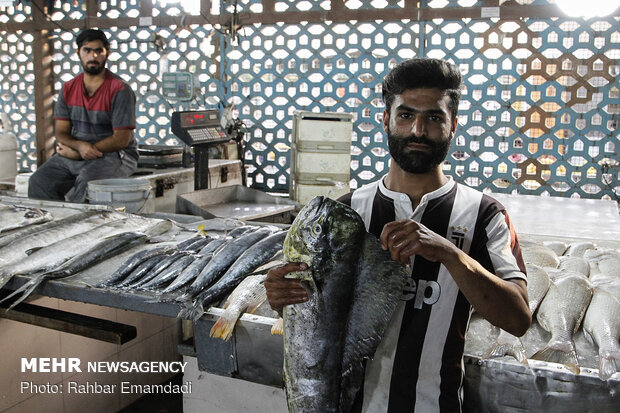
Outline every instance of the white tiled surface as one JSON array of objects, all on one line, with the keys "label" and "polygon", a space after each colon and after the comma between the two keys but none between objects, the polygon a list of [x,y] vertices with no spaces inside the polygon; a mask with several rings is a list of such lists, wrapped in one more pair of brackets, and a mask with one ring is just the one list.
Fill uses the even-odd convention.
[{"label": "white tiled surface", "polygon": [[518,233],[559,237],[619,241],[620,225],[620,217],[618,207],[615,201],[607,200],[583,199],[556,197],[545,197],[529,195],[495,194],[489,194],[504,205]]},{"label": "white tiled surface", "polygon": [[[177,349],[180,333],[179,322],[175,319],[87,304],[48,298],[40,298],[30,303],[124,323],[136,326],[138,330],[137,338],[121,346],[4,319],[0,319],[0,387],[0,412],[7,413],[39,412],[68,413],[80,412],[97,413],[114,412],[136,400],[141,394],[123,395],[118,391],[113,394],[67,394],[33,394],[20,392],[21,381],[31,381],[36,384],[63,384],[63,391],[68,380],[84,383],[97,381],[102,384],[117,384],[124,380],[136,384],[158,384],[170,379],[175,373],[132,374],[128,373],[87,373],[86,364],[90,361],[176,361],[180,359]],[[76,357],[81,359],[82,373],[45,373],[21,372],[21,357]]]},{"label": "white tiled surface", "polygon": [[199,371],[197,365],[197,358],[184,356],[182,360],[188,362],[183,381],[192,381],[192,393],[183,395],[183,413],[202,413],[206,412],[229,413],[254,413],[258,412],[281,413],[288,412],[284,390],[280,388],[263,385],[243,380],[220,376]]}]

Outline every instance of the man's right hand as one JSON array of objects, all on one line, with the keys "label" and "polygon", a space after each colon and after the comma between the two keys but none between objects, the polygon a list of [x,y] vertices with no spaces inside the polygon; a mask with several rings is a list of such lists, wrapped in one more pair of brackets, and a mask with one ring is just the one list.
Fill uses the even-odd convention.
[{"label": "man's right hand", "polygon": [[271,307],[281,315],[283,306],[288,305],[302,303],[308,301],[308,295],[306,290],[298,279],[284,278],[289,273],[295,271],[303,271],[309,269],[306,263],[288,263],[274,268],[270,270],[264,283],[267,293],[268,301]]},{"label": "man's right hand", "polygon": [[56,145],[56,153],[59,155],[69,159],[76,160],[82,160],[82,158],[79,152],[68,146],[61,143],[62,142],[57,142]]}]

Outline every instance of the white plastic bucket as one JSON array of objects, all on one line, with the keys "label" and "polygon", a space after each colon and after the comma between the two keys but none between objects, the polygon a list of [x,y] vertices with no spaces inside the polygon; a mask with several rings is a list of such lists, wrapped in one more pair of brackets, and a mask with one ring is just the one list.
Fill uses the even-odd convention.
[{"label": "white plastic bucket", "polygon": [[150,205],[146,205],[148,204],[151,187],[149,181],[142,179],[103,179],[88,182],[87,198],[90,203],[97,204],[111,205],[116,208],[125,207],[125,212],[132,213],[141,213],[154,212],[149,209]]}]

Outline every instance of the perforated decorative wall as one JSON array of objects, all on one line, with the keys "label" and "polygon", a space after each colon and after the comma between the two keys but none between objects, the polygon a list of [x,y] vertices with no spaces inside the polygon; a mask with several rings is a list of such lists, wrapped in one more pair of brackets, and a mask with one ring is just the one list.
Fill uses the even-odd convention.
[{"label": "perforated decorative wall", "polygon": [[[381,124],[382,108],[380,82],[391,66],[404,59],[418,56],[441,57],[458,64],[465,78],[458,130],[443,169],[458,180],[485,191],[615,199],[620,191],[620,175],[617,152],[619,141],[617,124],[620,113],[620,18],[611,17],[586,20],[522,18],[518,20],[476,19],[341,23],[255,24],[242,26],[231,39],[213,26],[138,27],[107,30],[113,43],[109,68],[130,82],[138,97],[138,138],[141,143],[159,144],[176,142],[169,129],[170,112],[183,108],[218,107],[218,102],[234,103],[238,115],[248,127],[245,158],[252,187],[287,192],[290,138],[293,110],[334,111],[354,113],[351,188],[356,188],[386,173],[390,160]],[[11,114],[13,132],[20,138],[21,167],[34,168],[34,126],[30,36],[0,32],[0,105]],[[196,74],[198,98],[189,103],[167,102],[160,94],[161,72],[166,71],[189,71]],[[73,49],[75,31],[70,32],[54,31],[56,87],[81,70]],[[100,17],[139,16],[139,1],[100,1]],[[275,0],[276,12],[328,10],[330,2]],[[263,12],[261,0],[221,1],[215,14],[238,12]],[[347,1],[344,6],[353,9],[396,9],[404,7],[404,1],[377,0]],[[175,2],[153,1],[153,16],[193,14]],[[433,1],[422,3],[438,8],[481,6],[476,0]],[[8,9],[11,21],[29,18],[30,9],[22,5]],[[80,5],[53,13],[53,18],[80,18]],[[520,4],[547,4],[546,0],[520,0]]]}]

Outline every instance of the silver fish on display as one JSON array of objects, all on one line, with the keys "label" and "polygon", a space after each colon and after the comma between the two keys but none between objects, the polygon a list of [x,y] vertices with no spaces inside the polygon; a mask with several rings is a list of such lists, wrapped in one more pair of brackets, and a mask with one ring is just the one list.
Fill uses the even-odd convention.
[{"label": "silver fish on display", "polygon": [[283,249],[287,262],[304,262],[310,266],[307,271],[290,273],[289,276],[301,279],[308,289],[308,302],[284,307],[284,374],[289,412],[349,412],[354,397],[361,386],[364,360],[373,356],[395,309],[407,276],[404,266],[391,260],[388,252],[381,249],[377,238],[366,232],[363,221],[354,210],[338,202],[320,196],[312,199],[299,213],[289,230]]},{"label": "silver fish on display", "polygon": [[596,250],[596,245],[591,242],[574,242],[569,245],[564,255],[571,256],[584,257],[584,256],[588,250]]},{"label": "silver fish on display", "polygon": [[558,267],[559,270],[577,273],[585,277],[589,277],[590,271],[590,265],[587,260],[582,257],[578,256],[561,256],[560,259],[560,263]]},{"label": "silver fish on display", "polygon": [[136,282],[142,278],[156,265],[161,261],[166,258],[170,256],[174,251],[166,253],[162,252],[158,254],[151,256],[139,264],[121,281],[114,284],[107,285],[113,288],[126,288]]},{"label": "silver fish on display", "polygon": [[0,233],[16,229],[47,222],[53,220],[53,216],[47,211],[36,208],[11,205],[4,205],[0,210]]},{"label": "silver fish on display", "polygon": [[586,338],[593,344],[597,344],[599,351],[599,377],[603,380],[607,380],[614,374],[620,371],[620,280],[610,281],[595,284],[593,296],[585,316],[583,323],[583,328]]},{"label": "silver fish on display", "polygon": [[538,308],[537,319],[541,327],[551,333],[551,338],[545,347],[530,358],[534,359],[563,364],[572,372],[579,375],[580,369],[573,336],[579,328],[591,299],[593,290],[591,283],[581,275],[572,273],[568,273],[553,280],[545,297]]},{"label": "silver fish on display", "polygon": [[110,236],[99,241],[90,249],[79,254],[73,257],[52,271],[36,274],[28,282],[0,301],[1,302],[8,300],[17,294],[22,293],[20,297],[12,303],[9,309],[20,303],[25,299],[45,280],[63,278],[74,274],[115,255],[119,252],[125,249],[146,241],[146,235],[140,233],[130,232]]},{"label": "silver fish on display", "polygon": [[543,245],[548,248],[552,250],[556,255],[561,256],[565,253],[568,247],[568,244],[564,242],[560,241],[543,241]]},{"label": "silver fish on display", "polygon": [[282,244],[286,236],[286,231],[281,231],[270,235],[262,239],[248,248],[234,261],[220,278],[211,286],[207,288],[197,295],[192,305],[183,310],[179,313],[179,317],[184,318],[189,318],[196,320],[200,318],[204,312],[204,308],[214,304],[216,300],[222,299],[225,295],[229,293],[250,273],[260,266],[271,260],[273,256],[282,250]]},{"label": "silver fish on display", "polygon": [[166,245],[140,251],[134,254],[121,264],[115,272],[97,285],[97,287],[103,287],[119,283],[143,262],[152,257],[163,254],[168,254],[177,250],[176,245]]},{"label": "silver fish on display", "polygon": [[158,235],[171,229],[172,225],[169,221],[149,220],[143,218],[133,219],[128,216],[127,218],[98,226],[86,232],[77,234],[41,248],[35,251],[26,258],[0,268],[0,287],[4,285],[15,275],[25,275],[51,271],[71,258],[89,250],[103,238],[125,232],[143,232],[146,236]]},{"label": "silver fish on display", "polygon": [[214,324],[210,331],[210,337],[219,338],[227,342],[232,335],[236,323],[244,310],[251,314],[267,299],[266,290],[263,283],[266,278],[266,274],[245,277],[236,288],[235,288],[226,301],[223,307],[225,310]]},{"label": "silver fish on display", "polygon": [[139,288],[147,290],[152,289],[156,289],[166,285],[170,282],[178,275],[188,266],[192,264],[197,258],[197,256],[192,254],[193,255],[186,255],[182,256],[177,260],[172,263],[164,270],[155,277],[149,281],[145,283],[140,285]]},{"label": "silver fish on display", "polygon": [[[269,235],[273,232],[272,228],[263,227],[257,230],[245,233],[223,245],[219,251],[213,257],[189,288],[188,295],[194,297],[198,295],[202,290],[208,287],[220,277],[248,248]],[[188,296],[183,296],[179,300],[186,300]]]},{"label": "silver fish on display", "polygon": [[541,267],[534,264],[526,264],[527,276],[528,305],[532,314],[534,314],[540,303],[544,298],[548,291],[550,286],[550,279],[547,271]]},{"label": "silver fish on display", "polygon": [[523,259],[526,264],[532,264],[537,265],[541,267],[557,268],[560,262],[558,255],[554,251],[549,248],[542,245],[533,245],[522,248],[522,255]]},{"label": "silver fish on display", "polygon": [[26,234],[21,238],[14,241],[0,248],[0,267],[16,262],[27,257],[26,251],[33,250],[49,245],[77,234],[84,233],[101,225],[121,220],[127,217],[123,214],[112,212],[104,212],[102,213],[87,213],[69,217],[58,221],[58,224],[44,231],[38,231],[30,234]]},{"label": "silver fish on display", "polygon": [[141,278],[136,280],[132,283],[127,286],[134,288],[140,289],[144,285],[154,279],[161,274],[161,273],[183,257],[190,255],[191,253],[187,251],[175,251],[168,255],[164,257],[147,273]]},{"label": "silver fish on display", "polygon": [[[59,219],[55,219],[51,221],[34,226],[28,227],[13,231],[7,234],[0,234],[0,247],[3,247],[19,239],[23,239],[34,235],[41,232],[48,232],[53,229],[58,227],[67,225],[71,223],[83,220],[95,214],[94,212],[84,212],[75,214]],[[0,252],[0,258],[2,256]]]},{"label": "silver fish on display", "polygon": [[620,278],[620,252],[612,249],[598,249],[596,250],[589,250],[584,253],[584,258],[588,260],[591,270],[591,274],[590,276],[599,274],[614,275]]}]

